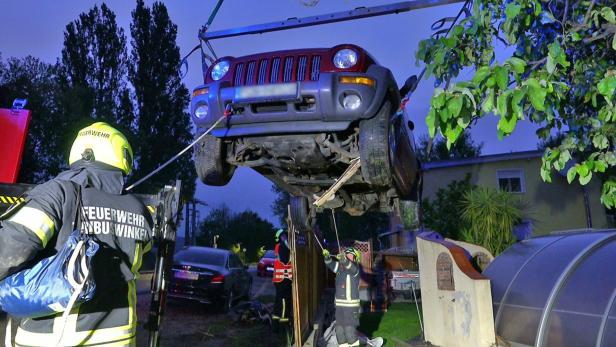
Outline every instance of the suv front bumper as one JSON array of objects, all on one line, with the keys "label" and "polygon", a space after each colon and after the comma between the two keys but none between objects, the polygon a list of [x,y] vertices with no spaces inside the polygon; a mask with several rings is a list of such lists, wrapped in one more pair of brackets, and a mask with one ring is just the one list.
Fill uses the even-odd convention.
[{"label": "suv front bumper", "polygon": [[[397,87],[391,71],[381,66],[372,65],[366,73],[348,73],[338,72],[321,74],[318,81],[297,81],[297,94],[293,96],[273,96],[263,95],[257,99],[251,100],[240,97],[242,87],[235,87],[221,83],[214,83],[197,87],[196,89],[208,88],[208,92],[194,97],[191,102],[191,115],[198,128],[207,129],[222,116],[226,107],[231,106],[235,112],[227,120],[211,132],[215,137],[230,137],[293,133],[309,133],[339,131],[346,130],[353,121],[370,118],[376,114],[386,97],[396,96]],[[373,86],[356,83],[341,83],[340,78],[344,76],[366,77],[376,82]],[[342,102],[345,97],[352,94],[361,98],[361,105],[353,110],[343,108]],[[201,119],[195,117],[195,109],[205,103],[208,107],[208,115]],[[268,85],[251,86],[267,95],[267,90],[277,85]],[[392,102],[399,103],[399,99]]]}]

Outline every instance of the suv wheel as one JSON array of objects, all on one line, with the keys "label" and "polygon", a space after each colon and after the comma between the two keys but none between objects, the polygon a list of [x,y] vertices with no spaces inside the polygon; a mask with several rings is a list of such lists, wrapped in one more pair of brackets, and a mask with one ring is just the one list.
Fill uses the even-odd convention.
[{"label": "suv wheel", "polygon": [[225,158],[226,152],[222,140],[211,135],[206,135],[195,145],[195,167],[199,178],[204,184],[212,186],[224,186],[230,181],[233,176],[236,167],[227,163]]},{"label": "suv wheel", "polygon": [[365,181],[372,185],[379,186],[388,186],[391,182],[391,167],[389,155],[390,151],[388,146],[390,141],[389,137],[391,110],[391,102],[387,99],[381,107],[376,115],[372,118],[360,121],[359,148],[361,163],[361,172]]},{"label": "suv wheel", "polygon": [[312,218],[310,204],[307,198],[302,196],[290,196],[290,215],[291,221],[294,226],[297,230],[302,232],[309,231],[312,227]]}]

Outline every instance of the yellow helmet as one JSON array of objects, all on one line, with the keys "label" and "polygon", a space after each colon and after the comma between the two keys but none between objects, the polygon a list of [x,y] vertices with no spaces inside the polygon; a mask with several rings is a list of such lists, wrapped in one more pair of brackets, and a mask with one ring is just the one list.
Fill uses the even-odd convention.
[{"label": "yellow helmet", "polygon": [[71,148],[69,159],[69,166],[80,160],[91,160],[109,165],[119,169],[126,175],[131,173],[133,161],[133,153],[130,145],[126,138],[121,132],[104,122],[97,122],[80,130]]}]

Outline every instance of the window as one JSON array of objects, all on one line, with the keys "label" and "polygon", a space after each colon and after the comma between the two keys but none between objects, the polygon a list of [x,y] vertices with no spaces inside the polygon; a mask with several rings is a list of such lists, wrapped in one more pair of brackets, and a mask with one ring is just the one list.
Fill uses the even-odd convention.
[{"label": "window", "polygon": [[525,188],[524,175],[523,170],[519,169],[512,170],[501,170],[497,171],[497,179],[499,188],[503,191],[514,193],[525,193]]}]

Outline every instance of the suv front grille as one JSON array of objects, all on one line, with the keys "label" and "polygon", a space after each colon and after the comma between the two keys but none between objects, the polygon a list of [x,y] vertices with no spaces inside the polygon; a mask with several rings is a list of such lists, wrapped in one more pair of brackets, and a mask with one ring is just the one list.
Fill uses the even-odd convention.
[{"label": "suv front grille", "polygon": [[236,62],[233,81],[235,86],[241,86],[246,85],[278,83],[309,80],[314,81],[318,81],[320,74],[320,67],[321,57],[318,55],[307,56],[303,55],[300,56],[290,56],[266,58],[261,59]]}]

